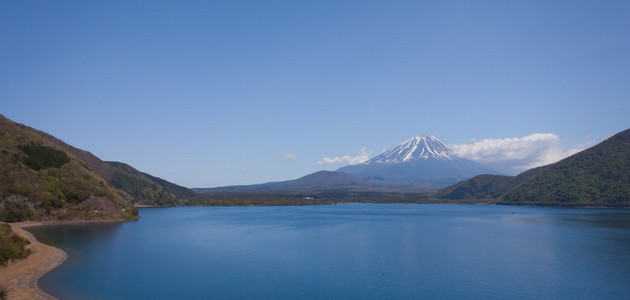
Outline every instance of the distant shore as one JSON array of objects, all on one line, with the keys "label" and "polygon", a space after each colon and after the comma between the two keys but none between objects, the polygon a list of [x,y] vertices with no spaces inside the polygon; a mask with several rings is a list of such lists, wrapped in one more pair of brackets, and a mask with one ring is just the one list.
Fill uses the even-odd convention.
[{"label": "distant shore", "polygon": [[160,207],[162,206],[155,205],[139,204],[134,204],[134,207],[139,208],[154,207]]}]

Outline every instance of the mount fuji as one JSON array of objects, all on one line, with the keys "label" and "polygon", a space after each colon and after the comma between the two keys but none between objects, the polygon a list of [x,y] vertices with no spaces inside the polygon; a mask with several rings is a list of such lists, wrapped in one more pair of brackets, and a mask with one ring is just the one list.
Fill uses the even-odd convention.
[{"label": "mount fuji", "polygon": [[420,159],[453,160],[448,148],[443,142],[433,136],[416,136],[405,141],[377,156],[365,162],[365,164],[398,164]]},{"label": "mount fuji", "polygon": [[433,136],[415,136],[405,141],[377,156],[361,164],[351,165],[340,168],[336,171],[353,175],[370,185],[395,186],[414,186],[437,187],[447,185],[481,174],[497,174],[495,171],[473,161],[457,157],[453,155],[446,144]]},{"label": "mount fuji", "polygon": [[247,194],[295,194],[328,191],[358,191],[381,192],[423,192],[434,191],[480,174],[497,174],[496,172],[475,162],[457,157],[450,152],[449,147],[434,136],[416,136],[405,141],[364,163],[342,167],[336,171],[320,171],[292,180],[244,186],[233,186],[205,189],[193,189],[197,192],[207,194],[230,194],[234,193]]}]

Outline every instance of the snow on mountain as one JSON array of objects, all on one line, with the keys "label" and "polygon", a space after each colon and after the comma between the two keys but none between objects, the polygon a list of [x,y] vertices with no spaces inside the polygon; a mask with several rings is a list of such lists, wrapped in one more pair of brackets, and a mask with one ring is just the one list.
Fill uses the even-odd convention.
[{"label": "snow on mountain", "polygon": [[391,186],[405,184],[409,185],[430,184],[437,186],[442,186],[454,183],[481,174],[492,174],[496,172],[473,161],[454,156],[446,145],[434,136],[416,136],[401,143],[379,155],[361,164],[349,165],[336,170],[350,174],[372,185]]},{"label": "snow on mountain", "polygon": [[447,146],[440,140],[433,136],[416,136],[403,142],[381,154],[365,162],[365,164],[396,164],[419,159],[424,159],[453,160],[453,159]]}]

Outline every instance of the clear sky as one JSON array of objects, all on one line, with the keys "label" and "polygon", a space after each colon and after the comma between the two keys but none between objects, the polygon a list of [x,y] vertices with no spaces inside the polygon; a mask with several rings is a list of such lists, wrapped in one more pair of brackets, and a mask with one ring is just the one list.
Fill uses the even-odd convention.
[{"label": "clear sky", "polygon": [[104,160],[123,161],[140,170],[187,187],[209,187],[293,179],[322,169],[333,170],[351,162],[371,157],[415,135],[435,135],[465,157],[493,163],[504,172],[513,173],[532,165],[551,162],[594,144],[630,126],[630,1],[27,1],[0,1],[0,113],[11,119],[49,133]]}]

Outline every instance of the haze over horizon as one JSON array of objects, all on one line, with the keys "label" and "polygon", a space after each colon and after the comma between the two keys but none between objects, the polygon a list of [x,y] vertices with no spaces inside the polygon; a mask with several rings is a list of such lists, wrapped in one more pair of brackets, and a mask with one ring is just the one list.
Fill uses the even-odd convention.
[{"label": "haze over horizon", "polygon": [[623,1],[564,1],[527,3],[494,1],[350,2],[319,1],[311,3],[241,1],[237,2],[188,1],[184,2],[83,2],[5,1],[0,3],[0,115],[49,133],[104,160],[124,161],[137,169],[190,188],[248,184],[294,179],[319,170],[334,170],[349,163],[360,163],[416,135],[432,135],[449,145],[456,155],[486,163],[509,174],[558,160],[629,128],[630,94],[630,3]]}]

